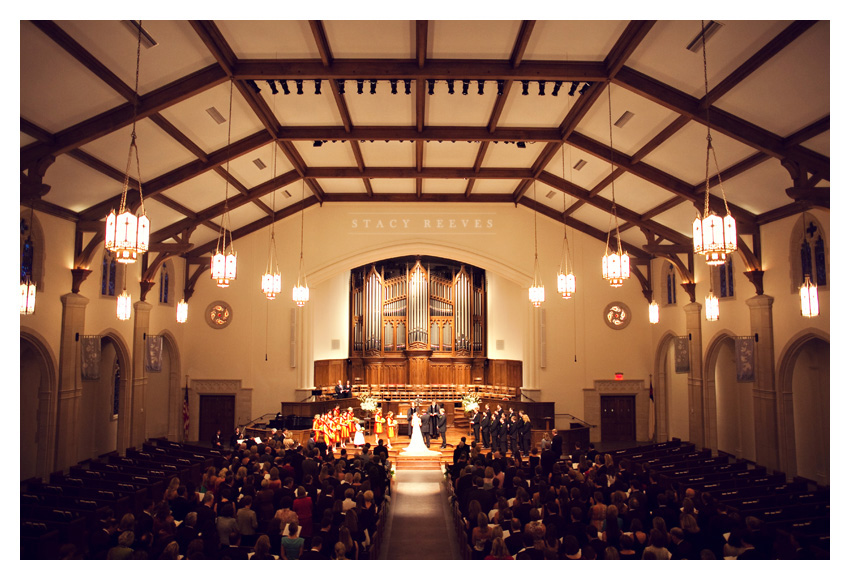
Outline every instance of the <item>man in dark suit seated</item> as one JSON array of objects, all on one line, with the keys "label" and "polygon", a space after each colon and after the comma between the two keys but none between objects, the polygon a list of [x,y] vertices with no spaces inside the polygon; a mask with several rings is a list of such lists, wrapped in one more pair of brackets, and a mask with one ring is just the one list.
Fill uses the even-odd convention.
[{"label": "man in dark suit seated", "polygon": [[323,542],[323,537],[320,535],[314,535],[311,544],[311,549],[302,553],[300,560],[322,560],[329,559],[321,553]]}]

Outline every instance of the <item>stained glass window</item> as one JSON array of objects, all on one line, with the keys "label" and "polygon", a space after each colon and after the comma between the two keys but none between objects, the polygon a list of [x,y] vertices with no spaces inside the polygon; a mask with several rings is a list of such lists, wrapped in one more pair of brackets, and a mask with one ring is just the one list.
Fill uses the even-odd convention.
[{"label": "stained glass window", "polygon": [[667,305],[676,304],[676,286],[675,271],[672,265],[670,265],[667,274],[666,278],[667,290]]},{"label": "stained glass window", "polygon": [[717,267],[719,271],[719,275],[720,297],[730,297],[734,296],[734,287],[732,261],[731,257],[727,257],[726,263]]},{"label": "stained glass window", "polygon": [[102,265],[101,288],[101,295],[106,296],[115,296],[116,278],[116,259],[108,252],[103,253]]},{"label": "stained glass window", "polygon": [[160,271],[160,285],[159,283],[160,292],[159,299],[160,303],[169,303],[169,274],[166,268],[163,266]]}]

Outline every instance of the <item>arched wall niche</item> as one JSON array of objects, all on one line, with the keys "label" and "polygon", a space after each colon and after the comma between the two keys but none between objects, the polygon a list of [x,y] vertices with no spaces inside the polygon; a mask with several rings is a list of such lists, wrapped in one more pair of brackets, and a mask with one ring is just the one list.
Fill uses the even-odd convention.
[{"label": "arched wall niche", "polygon": [[[705,376],[703,398],[705,441],[714,452],[721,450],[746,459],[757,461],[756,453],[753,384],[737,382],[735,364],[735,333],[726,328],[717,332],[707,344],[704,357],[704,372]],[[722,448],[733,444],[735,449]],[[721,441],[728,444],[721,445]]]},{"label": "arched wall niche", "polygon": [[[799,419],[795,411],[794,398],[794,385],[795,371],[800,355],[808,348],[817,347],[825,350],[828,358],[831,335],[816,328],[809,328],[800,332],[790,339],[782,350],[778,359],[777,386],[777,402],[778,420],[777,425],[780,468],[789,474],[799,475],[797,451],[798,439],[795,426]],[[820,418],[818,424],[825,423],[828,434],[829,416],[829,405],[827,400],[825,416]],[[828,366],[827,368],[826,396],[829,397]],[[829,445],[828,435],[826,440],[827,449]],[[828,481],[828,472],[825,479]]]},{"label": "arched wall niche", "polygon": [[[27,327],[20,327],[21,363],[21,441],[21,480],[31,477],[47,478],[50,472],[54,471],[56,458],[56,421],[58,410],[58,395],[57,360],[47,341],[36,331]],[[26,376],[37,377],[37,388],[26,384]],[[23,436],[24,432],[33,435],[33,440]],[[33,412],[24,417],[24,408]],[[22,424],[32,420],[35,424],[27,425]]]}]

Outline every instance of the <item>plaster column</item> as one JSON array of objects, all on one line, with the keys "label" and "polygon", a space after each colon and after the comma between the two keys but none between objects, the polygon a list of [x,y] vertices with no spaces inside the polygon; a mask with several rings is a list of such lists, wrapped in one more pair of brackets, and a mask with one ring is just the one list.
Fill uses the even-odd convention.
[{"label": "plaster column", "polygon": [[704,434],[703,397],[704,386],[703,369],[702,326],[702,305],[696,302],[691,302],[684,307],[686,314],[686,328],[689,341],[688,401],[689,415],[689,440],[696,445],[697,449],[703,447],[705,439]]},{"label": "plaster column", "polygon": [[149,331],[149,319],[152,306],[145,302],[139,301],[134,304],[133,329],[132,380],[132,391],[131,395],[132,407],[130,411],[131,423],[130,428],[131,446],[141,447],[146,439],[146,418],[145,403],[146,387],[148,380],[145,369],[146,351],[145,338]]},{"label": "plaster column", "polygon": [[755,347],[755,381],[753,385],[753,421],[755,426],[756,450],[756,462],[770,469],[779,469],[779,460],[777,418],[777,402],[774,357],[774,336],[772,320],[772,311],[773,297],[765,295],[757,295],[745,301],[750,309],[751,330],[753,335],[758,337]]},{"label": "plaster column", "polygon": [[80,427],[78,423],[82,389],[80,362],[80,345],[78,337],[84,335],[86,307],[90,300],[74,292],[60,296],[63,306],[60,341],[58,395],[56,461],[54,465],[56,470],[64,470],[82,459],[79,455],[78,444]]}]

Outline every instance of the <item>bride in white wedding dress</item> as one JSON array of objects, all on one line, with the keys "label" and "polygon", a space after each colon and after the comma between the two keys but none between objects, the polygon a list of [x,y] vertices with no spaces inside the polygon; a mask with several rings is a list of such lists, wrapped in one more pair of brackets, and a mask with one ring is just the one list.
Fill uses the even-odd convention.
[{"label": "bride in white wedding dress", "polygon": [[413,427],[409,446],[405,447],[403,451],[399,455],[408,456],[440,456],[441,452],[431,450],[425,445],[421,430],[422,419],[416,411],[411,417]]}]

